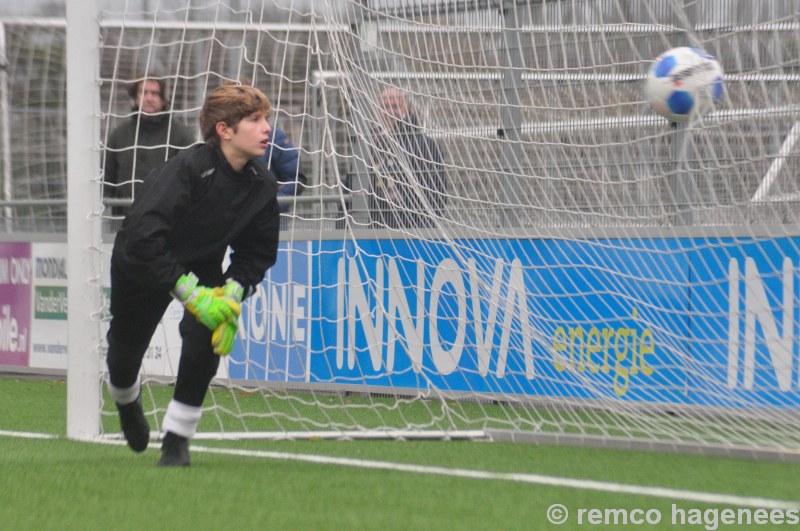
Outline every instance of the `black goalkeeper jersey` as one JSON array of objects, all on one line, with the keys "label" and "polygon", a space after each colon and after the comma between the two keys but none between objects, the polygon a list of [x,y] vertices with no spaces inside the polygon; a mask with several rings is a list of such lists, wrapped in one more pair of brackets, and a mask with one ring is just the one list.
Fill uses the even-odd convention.
[{"label": "black goalkeeper jersey", "polygon": [[240,173],[232,169],[219,148],[200,144],[185,150],[150,173],[144,181],[116,237],[111,260],[134,283],[146,289],[172,290],[180,276],[189,271],[208,271],[210,266],[220,268],[228,246],[232,249],[230,265],[223,277],[233,277],[249,291],[263,280],[265,272],[276,260],[279,235],[279,214],[276,179],[262,162],[254,159],[247,163]]}]

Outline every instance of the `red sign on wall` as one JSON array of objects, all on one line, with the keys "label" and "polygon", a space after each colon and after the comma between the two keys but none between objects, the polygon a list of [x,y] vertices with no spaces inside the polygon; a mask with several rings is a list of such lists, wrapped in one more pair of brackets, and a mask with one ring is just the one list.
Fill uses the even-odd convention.
[{"label": "red sign on wall", "polygon": [[0,243],[0,364],[28,366],[29,361],[32,279],[32,272],[31,243]]}]

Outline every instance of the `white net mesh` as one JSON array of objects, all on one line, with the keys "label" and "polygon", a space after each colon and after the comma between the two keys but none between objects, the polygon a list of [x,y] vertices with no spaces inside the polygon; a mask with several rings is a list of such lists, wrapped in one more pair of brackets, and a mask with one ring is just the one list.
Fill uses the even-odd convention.
[{"label": "white net mesh", "polygon": [[[115,126],[131,117],[127,83],[155,72],[169,81],[169,116],[192,128],[206,92],[227,80],[251,81],[273,99],[276,123],[295,144],[306,185],[286,199],[280,259],[243,310],[241,338],[207,401],[202,430],[244,436],[242,432],[369,434],[439,436],[507,429],[518,437],[554,436],[669,445],[779,450],[786,455],[797,449],[800,364],[794,339],[799,253],[797,233],[798,112],[800,11],[794,1],[702,2],[591,0],[514,3],[364,2],[257,9],[220,2],[143,12],[104,10],[101,55],[102,144],[107,142]],[[653,59],[667,49],[688,44],[716,56],[725,71],[723,98],[711,113],[674,128],[645,104],[642,84]],[[144,363],[148,382],[172,378],[178,340],[174,312],[165,318],[161,359]],[[162,416],[170,389],[152,385],[147,392],[156,427]],[[30,161],[13,180],[14,198],[23,199],[36,181]],[[107,208],[100,216],[111,233],[117,220]],[[106,406],[108,431],[117,431],[112,407]],[[43,157],[30,143],[28,156]],[[12,220],[26,219],[20,206]]]}]

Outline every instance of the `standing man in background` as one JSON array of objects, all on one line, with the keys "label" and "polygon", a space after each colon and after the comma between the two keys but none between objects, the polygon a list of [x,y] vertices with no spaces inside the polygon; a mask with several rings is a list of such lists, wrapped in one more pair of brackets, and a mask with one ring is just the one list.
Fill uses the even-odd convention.
[{"label": "standing man in background", "polygon": [[374,140],[375,149],[373,155],[376,171],[374,178],[374,195],[372,209],[373,221],[390,228],[417,227],[433,227],[435,217],[443,216],[443,209],[447,196],[442,153],[436,142],[425,134],[413,109],[402,91],[397,88],[387,88],[380,94],[378,111],[379,121],[383,124]]},{"label": "standing man in background", "polygon": [[[134,113],[111,133],[106,147],[104,168],[105,198],[134,198],[142,181],[155,168],[185,148],[195,143],[197,138],[197,134],[174,119],[168,109],[167,86],[165,79],[151,74],[137,79],[129,85],[128,92],[134,103]],[[128,207],[112,207],[112,215],[121,216],[127,212]]]}]

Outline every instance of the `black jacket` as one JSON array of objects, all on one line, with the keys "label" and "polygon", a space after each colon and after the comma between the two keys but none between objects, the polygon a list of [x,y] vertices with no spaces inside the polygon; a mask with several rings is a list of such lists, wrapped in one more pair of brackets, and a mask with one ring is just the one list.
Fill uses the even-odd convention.
[{"label": "black jacket", "polygon": [[200,144],[181,152],[147,176],[116,237],[111,261],[134,283],[146,289],[172,290],[181,274],[192,271],[202,278],[201,272],[216,267],[219,272],[228,245],[232,250],[230,266],[223,277],[236,279],[249,291],[263,280],[265,272],[276,260],[279,235],[279,211],[276,197],[277,180],[259,160],[250,160],[240,173],[233,170],[218,147]]}]

